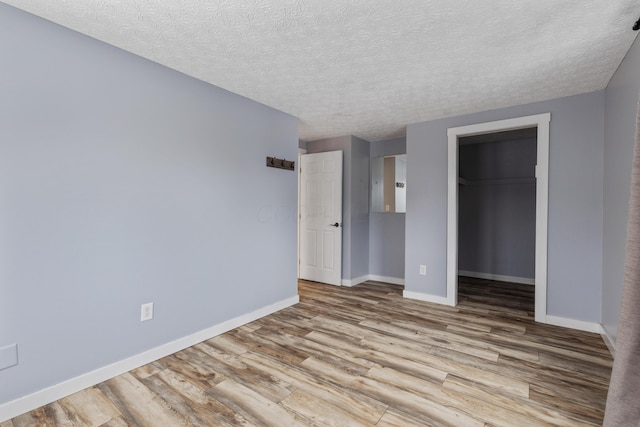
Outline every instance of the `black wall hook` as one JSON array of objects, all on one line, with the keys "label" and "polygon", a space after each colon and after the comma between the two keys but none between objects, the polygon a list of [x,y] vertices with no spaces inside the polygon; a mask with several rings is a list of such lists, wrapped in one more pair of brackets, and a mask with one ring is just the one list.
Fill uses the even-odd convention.
[{"label": "black wall hook", "polygon": [[640,30],[640,19],[638,19],[635,23],[633,27],[633,30],[636,31]]},{"label": "black wall hook", "polygon": [[295,162],[268,156],[267,158],[266,156],[266,166],[288,170],[292,170],[292,172],[295,168]]}]

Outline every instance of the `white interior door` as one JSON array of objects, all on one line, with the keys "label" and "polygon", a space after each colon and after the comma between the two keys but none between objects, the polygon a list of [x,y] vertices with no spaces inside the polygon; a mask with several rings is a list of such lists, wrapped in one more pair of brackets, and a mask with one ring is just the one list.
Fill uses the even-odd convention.
[{"label": "white interior door", "polygon": [[300,165],[301,182],[300,189],[300,278],[335,285],[341,285],[342,237],[342,197],[343,155],[342,151],[327,152],[302,155]]}]

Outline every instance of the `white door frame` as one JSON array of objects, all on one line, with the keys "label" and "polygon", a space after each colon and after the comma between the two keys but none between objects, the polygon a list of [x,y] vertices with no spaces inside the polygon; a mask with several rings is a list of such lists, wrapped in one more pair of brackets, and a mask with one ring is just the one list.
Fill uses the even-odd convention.
[{"label": "white door frame", "polygon": [[547,252],[548,230],[548,203],[549,123],[551,119],[550,113],[535,115],[458,127],[448,129],[448,202],[447,225],[447,304],[453,306],[457,305],[458,280],[458,163],[459,137],[499,132],[526,128],[537,127],[536,202],[535,272],[535,322],[547,323]]},{"label": "white door frame", "polygon": [[297,189],[298,195],[297,202],[297,278],[300,278],[300,231],[301,209],[301,173],[300,169],[301,161],[301,156],[307,153],[306,149],[299,148],[298,151],[297,163],[298,167],[297,172]]}]

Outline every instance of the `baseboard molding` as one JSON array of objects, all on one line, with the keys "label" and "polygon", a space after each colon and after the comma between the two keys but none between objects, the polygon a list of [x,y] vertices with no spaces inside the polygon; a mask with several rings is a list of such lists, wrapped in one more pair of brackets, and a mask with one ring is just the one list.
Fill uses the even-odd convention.
[{"label": "baseboard molding", "polygon": [[600,325],[600,334],[605,344],[609,350],[613,358],[614,357],[615,359],[615,342],[612,338],[611,336],[604,327],[603,325]]},{"label": "baseboard molding", "polygon": [[552,325],[575,329],[588,332],[599,333],[601,332],[601,326],[599,323],[589,322],[573,319],[547,315],[546,318],[546,323]]},{"label": "baseboard molding", "polygon": [[398,278],[385,276],[373,275],[369,275],[369,280],[387,283],[397,285],[404,285],[405,282],[403,278]]},{"label": "baseboard molding", "polygon": [[512,276],[500,275],[478,272],[463,271],[461,270],[457,272],[459,276],[463,276],[482,279],[499,281],[530,285],[535,285],[535,279],[531,278],[527,278]]},{"label": "baseboard molding", "polygon": [[368,275],[365,275],[354,279],[347,280],[349,279],[343,279],[342,282],[342,286],[348,287],[352,287],[365,282],[370,279]]},{"label": "baseboard molding", "polygon": [[346,287],[352,287],[370,280],[375,281],[383,282],[398,285],[404,285],[404,279],[384,276],[374,275],[369,274],[353,279],[342,279],[341,284]]},{"label": "baseboard molding", "polygon": [[0,423],[32,410],[48,404],[82,390],[179,351],[219,335],[233,329],[293,305],[299,302],[299,296],[296,296],[280,301],[247,314],[229,320],[214,326],[149,350],[126,359],[81,375],[7,403],[0,405]]},{"label": "baseboard molding", "polygon": [[445,297],[439,296],[422,293],[407,291],[403,291],[403,297],[405,298],[444,305],[450,305],[448,306],[454,305]]}]

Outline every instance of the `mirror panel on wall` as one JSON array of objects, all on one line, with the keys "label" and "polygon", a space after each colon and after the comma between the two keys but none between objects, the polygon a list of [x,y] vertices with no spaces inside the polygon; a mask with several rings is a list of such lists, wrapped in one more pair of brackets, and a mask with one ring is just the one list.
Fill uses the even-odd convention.
[{"label": "mirror panel on wall", "polygon": [[406,213],[406,154],[400,155],[377,157],[373,158],[371,167],[372,185],[372,192],[371,199],[373,212],[396,213]]}]

